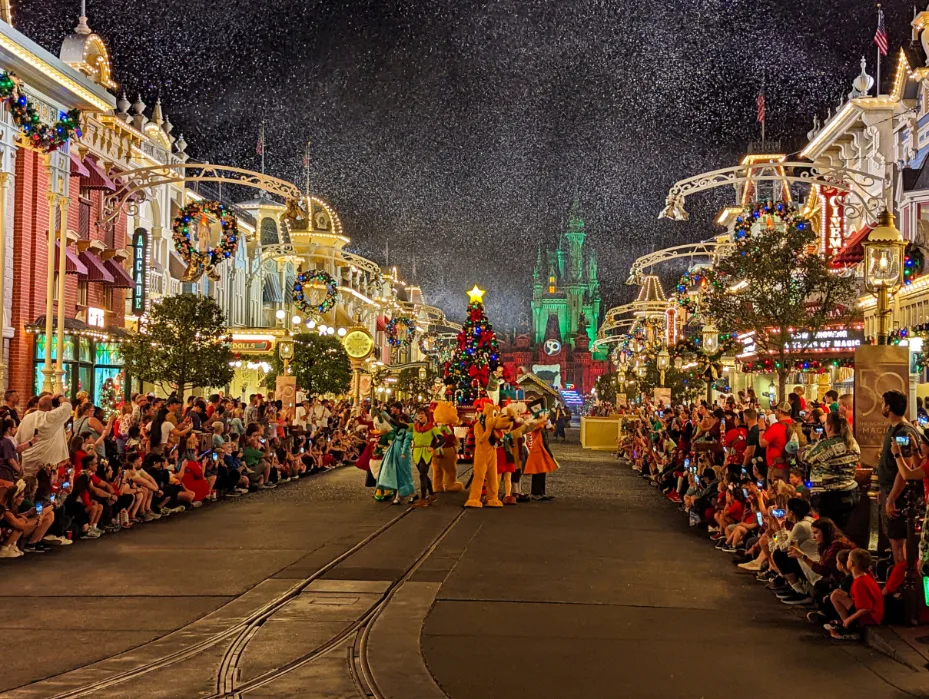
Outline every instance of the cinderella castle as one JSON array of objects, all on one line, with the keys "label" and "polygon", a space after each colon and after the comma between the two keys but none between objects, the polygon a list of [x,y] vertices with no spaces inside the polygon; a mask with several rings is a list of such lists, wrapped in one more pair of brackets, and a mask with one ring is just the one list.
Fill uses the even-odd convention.
[{"label": "cinderella castle", "polygon": [[570,388],[582,393],[589,393],[599,375],[609,370],[606,351],[591,352],[590,348],[601,321],[601,296],[597,270],[596,251],[584,249],[586,235],[584,222],[580,214],[579,200],[576,196],[569,214],[567,226],[554,250],[539,249],[533,275],[533,294],[531,304],[531,334],[518,334],[502,348],[505,363],[514,374],[531,372],[557,389]]}]

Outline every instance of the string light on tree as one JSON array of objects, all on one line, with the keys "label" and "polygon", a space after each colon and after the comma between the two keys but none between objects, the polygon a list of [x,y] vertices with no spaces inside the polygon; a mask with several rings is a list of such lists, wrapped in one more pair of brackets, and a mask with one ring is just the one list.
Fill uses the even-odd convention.
[{"label": "string light on tree", "polygon": [[906,247],[904,255],[904,265],[903,269],[904,279],[904,284],[909,285],[922,274],[924,266],[924,257],[920,248],[912,243],[909,243]]}]

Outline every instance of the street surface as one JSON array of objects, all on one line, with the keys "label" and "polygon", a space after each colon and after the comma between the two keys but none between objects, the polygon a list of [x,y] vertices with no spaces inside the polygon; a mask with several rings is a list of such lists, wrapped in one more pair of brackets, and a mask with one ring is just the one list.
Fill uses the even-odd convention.
[{"label": "street surface", "polygon": [[563,468],[548,479],[555,501],[464,512],[462,494],[446,496],[439,505],[419,512],[372,501],[359,470],[347,468],[232,501],[40,556],[0,563],[0,625],[4,637],[0,697],[389,697],[393,699],[589,697],[726,697],[743,690],[754,699],[863,696],[875,699],[929,695],[929,673],[917,673],[868,648],[835,642],[785,607],[708,543],[705,534],[687,528],[684,516],[613,457],[556,445]]}]

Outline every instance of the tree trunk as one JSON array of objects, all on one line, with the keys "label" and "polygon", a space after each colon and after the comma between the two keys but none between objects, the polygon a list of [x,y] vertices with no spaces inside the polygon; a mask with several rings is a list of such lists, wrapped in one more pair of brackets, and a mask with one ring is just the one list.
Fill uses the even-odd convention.
[{"label": "tree trunk", "polygon": [[786,383],[788,372],[782,359],[780,370],[778,368],[778,382],[777,405],[786,400]]}]

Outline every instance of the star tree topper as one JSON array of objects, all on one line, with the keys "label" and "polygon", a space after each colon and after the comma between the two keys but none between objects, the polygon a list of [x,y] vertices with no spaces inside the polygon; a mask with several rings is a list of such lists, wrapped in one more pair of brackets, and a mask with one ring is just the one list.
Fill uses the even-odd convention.
[{"label": "star tree topper", "polygon": [[486,291],[482,290],[475,284],[473,288],[468,293],[470,303],[483,303],[483,296]]}]

